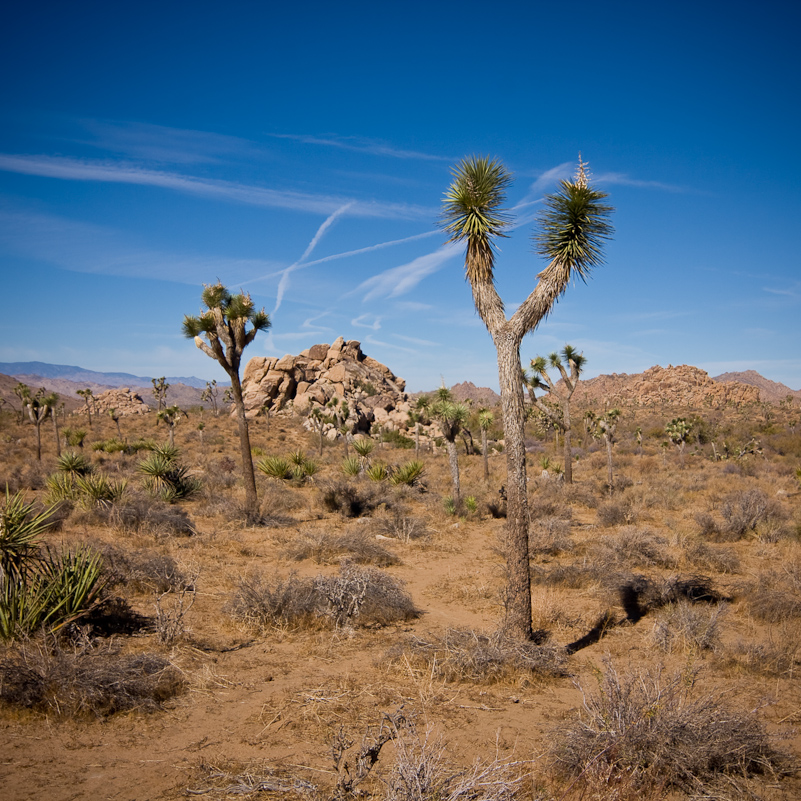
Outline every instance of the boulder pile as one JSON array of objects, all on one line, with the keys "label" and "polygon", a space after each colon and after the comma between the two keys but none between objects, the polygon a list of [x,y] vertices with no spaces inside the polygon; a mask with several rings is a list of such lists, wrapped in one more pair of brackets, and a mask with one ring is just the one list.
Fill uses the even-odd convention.
[{"label": "boulder pile", "polygon": [[760,402],[759,388],[742,383],[715,381],[704,371],[692,366],[684,365],[675,366],[669,365],[666,369],[656,365],[642,373],[633,375],[621,374],[603,375],[579,384],[574,398],[584,402],[601,402],[609,406],[629,406],[658,407],[662,406],[699,408],[703,407],[720,408],[727,406],[739,406]]},{"label": "boulder pile", "polygon": [[[117,414],[121,416],[128,416],[148,413],[151,409],[145,403],[140,395],[129,388],[117,388],[107,390],[93,397],[93,414],[106,415],[110,409],[115,409]],[[85,404],[73,413],[77,414],[86,414]]]},{"label": "boulder pile", "polygon": [[323,408],[334,399],[347,402],[349,411],[348,424],[352,431],[370,431],[373,424],[391,430],[407,429],[411,404],[405,392],[405,381],[397,376],[386,366],[364,354],[358,341],[345,341],[341,336],[332,344],[315,345],[296,356],[270,357],[255,357],[248,362],[242,379],[243,395],[247,417],[254,417],[266,408],[271,412],[284,410],[306,415],[315,407]]}]

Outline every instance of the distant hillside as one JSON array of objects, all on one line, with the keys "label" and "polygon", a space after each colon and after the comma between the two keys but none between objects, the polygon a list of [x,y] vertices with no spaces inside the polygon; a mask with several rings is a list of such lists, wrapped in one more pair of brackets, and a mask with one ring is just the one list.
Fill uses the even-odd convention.
[{"label": "distant hillside", "polygon": [[[0,374],[0,397],[7,402],[1,406],[6,409],[13,409],[20,412],[20,403],[19,398],[15,395],[13,390],[20,382],[28,385],[33,393],[42,386],[42,383],[32,383],[25,381],[21,381],[17,378],[8,375]],[[65,393],[59,393],[67,411],[69,412],[73,411],[83,404],[82,399],[74,395],[71,396]],[[57,391],[47,387],[45,388],[49,391]]]},{"label": "distant hillside", "polygon": [[736,382],[757,387],[760,393],[760,397],[763,402],[776,403],[785,399],[788,395],[801,400],[801,390],[793,390],[783,384],[765,378],[754,370],[748,370],[740,372],[728,372],[717,376],[712,379],[719,382]]},{"label": "distant hillside", "polygon": [[451,391],[456,400],[463,402],[467,400],[472,401],[475,406],[482,406],[493,407],[500,402],[500,395],[490,388],[484,387],[477,387],[471,382],[462,382],[451,387]]},{"label": "distant hillside", "polygon": [[[18,362],[14,363],[0,363],[0,372],[13,377],[21,376],[54,379],[63,379],[81,384],[94,390],[94,386],[105,388],[116,387],[145,387],[151,384],[151,380],[160,376],[143,377],[130,374],[113,372],[109,373],[93,371],[76,366],[51,364],[40,362]],[[203,390],[207,382],[194,376],[187,377],[168,376],[166,379],[168,384],[182,384]]]}]

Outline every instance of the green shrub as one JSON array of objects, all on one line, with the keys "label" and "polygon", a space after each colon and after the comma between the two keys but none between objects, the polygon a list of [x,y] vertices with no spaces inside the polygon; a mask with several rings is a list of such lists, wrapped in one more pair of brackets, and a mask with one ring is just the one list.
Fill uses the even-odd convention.
[{"label": "green shrub", "polygon": [[405,436],[396,430],[384,430],[381,435],[381,441],[388,443],[399,449],[413,449],[415,446],[414,440]]}]

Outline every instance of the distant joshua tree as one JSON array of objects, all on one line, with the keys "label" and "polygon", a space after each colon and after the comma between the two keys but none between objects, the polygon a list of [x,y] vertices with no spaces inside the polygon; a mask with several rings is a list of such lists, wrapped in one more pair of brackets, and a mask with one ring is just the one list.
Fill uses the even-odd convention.
[{"label": "distant joshua tree", "polygon": [[[563,432],[564,456],[564,482],[572,485],[571,423],[570,410],[570,402],[579,381],[579,377],[587,359],[568,343],[560,354],[555,352],[550,354],[547,360],[540,355],[531,361],[531,372],[527,377],[527,384],[532,390],[530,394],[533,403],[540,412],[545,415],[557,430]],[[554,410],[533,394],[534,389],[547,390],[557,400],[562,414],[555,414]],[[561,387],[551,379],[548,373],[548,367],[559,370],[562,380]]]},{"label": "distant joshua tree", "polygon": [[494,415],[492,411],[482,406],[478,411],[478,421],[481,434],[483,465],[483,470],[485,482],[489,484],[488,449],[488,442],[487,444],[488,432],[494,422]]},{"label": "distant joshua tree", "polygon": [[83,397],[85,404],[90,428],[93,426],[92,421],[92,413],[93,415],[95,405],[93,393],[90,387],[85,389],[75,391],[79,396]]},{"label": "distant joshua tree", "polygon": [[166,423],[169,431],[168,437],[170,446],[174,448],[174,432],[176,424],[182,415],[186,417],[186,413],[181,410],[177,405],[165,408],[158,413],[158,419]]},{"label": "distant joshua tree", "polygon": [[675,418],[666,425],[665,431],[670,441],[678,448],[680,455],[680,463],[682,470],[684,467],[684,453],[686,445],[692,426],[685,418]]},{"label": "distant joshua tree", "polygon": [[[24,404],[30,419],[35,426],[36,434],[36,452],[37,460],[41,461],[41,434],[40,430],[42,422],[50,415],[55,420],[54,410],[59,400],[58,393],[47,393],[45,388],[40,388],[35,395],[31,396],[29,390],[24,399]],[[60,445],[57,427],[56,423],[56,447],[60,457]]]},{"label": "distant joshua tree", "polygon": [[258,517],[258,502],[247,420],[239,373],[243,350],[252,342],[259,331],[267,331],[272,325],[264,309],[257,311],[249,294],[241,293],[233,295],[221,282],[211,285],[205,285],[201,297],[205,309],[197,316],[185,315],[183,323],[183,334],[189,338],[193,338],[197,347],[220,364],[231,379],[231,393],[236,410],[246,498],[246,511],[249,519],[254,520]]},{"label": "distant joshua tree", "polygon": [[450,391],[443,386],[437,392],[437,399],[430,408],[431,416],[437,421],[446,443],[452,479],[455,507],[458,511],[460,504],[460,477],[456,439],[467,421],[469,414],[469,410],[466,404],[455,401]]},{"label": "distant joshua tree", "polygon": [[153,386],[152,394],[154,395],[157,403],[157,412],[161,412],[166,406],[166,396],[170,386],[166,381],[166,377],[163,376],[157,379],[151,379]]},{"label": "distant joshua tree", "polygon": [[212,406],[214,417],[218,416],[219,412],[218,404],[217,400],[219,392],[216,379],[206,382],[206,387],[201,394],[201,400],[210,402]]}]

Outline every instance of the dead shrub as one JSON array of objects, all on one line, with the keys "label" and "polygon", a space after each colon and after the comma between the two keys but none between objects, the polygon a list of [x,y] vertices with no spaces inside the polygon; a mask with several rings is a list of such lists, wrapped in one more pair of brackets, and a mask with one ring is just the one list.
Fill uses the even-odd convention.
[{"label": "dead shrub", "polygon": [[340,534],[330,534],[324,531],[305,531],[287,544],[282,553],[286,558],[298,561],[310,559],[319,564],[337,564],[344,558],[355,564],[371,564],[382,567],[400,564],[399,557],[381,545],[363,531],[351,531]]},{"label": "dead shrub", "polygon": [[726,546],[714,546],[698,541],[694,541],[687,544],[684,549],[685,559],[695,567],[715,571],[719,573],[735,573],[739,571],[740,561],[736,553]]},{"label": "dead shrub", "polygon": [[720,645],[720,624],[728,609],[727,604],[720,604],[714,607],[699,607],[683,601],[663,607],[658,613],[651,636],[651,641],[658,647],[667,652],[679,650],[700,651],[709,650],[716,651]]},{"label": "dead shrub", "polygon": [[740,540],[750,532],[758,533],[758,529],[764,528],[769,541],[775,541],[785,536],[783,529],[787,514],[780,504],[772,500],[760,489],[752,489],[744,492],[732,493],[725,498],[721,508],[721,513],[724,523],[717,535],[721,538],[728,540]]},{"label": "dead shrub", "polygon": [[295,573],[285,578],[266,579],[256,573],[242,580],[229,608],[233,616],[262,631],[278,627],[293,628],[327,626],[383,626],[416,618],[420,614],[400,581],[377,569],[344,564],[337,575],[312,578],[300,578]]},{"label": "dead shrub", "polygon": [[666,677],[660,667],[621,675],[607,659],[598,676],[599,686],[596,694],[590,694],[578,683],[584,703],[578,717],[554,730],[553,766],[564,779],[573,779],[576,787],[602,798],[641,798],[676,790],[691,794],[707,794],[722,777],[737,790],[746,777],[767,774],[772,778],[790,771],[788,759],[773,748],[770,739],[753,711],[733,711],[717,694],[699,694],[695,688],[696,674],[686,673]]},{"label": "dead shrub", "polygon": [[35,646],[29,643],[0,660],[0,700],[7,704],[65,716],[77,717],[91,715],[102,717],[118,712],[135,709],[150,711],[163,708],[165,703],[182,692],[186,683],[182,673],[163,656],[148,653],[122,654],[117,651],[88,649],[75,653],[64,650],[55,642]]},{"label": "dead shrub", "polygon": [[529,500],[530,519],[535,520],[547,517],[563,520],[570,520],[572,516],[572,507],[566,502],[565,493],[563,486],[557,486],[552,481],[540,485],[540,489]]},{"label": "dead shrub", "polygon": [[104,502],[96,505],[88,513],[99,525],[106,525],[122,533],[129,534],[148,534],[156,537],[189,536],[195,535],[196,531],[188,513],[178,506],[136,493],[128,497],[124,501],[113,503]]},{"label": "dead shrub", "polygon": [[186,580],[183,572],[172,557],[151,551],[126,550],[112,544],[99,543],[93,546],[100,552],[103,559],[103,574],[110,589],[122,586],[135,592],[162,593],[186,587]]},{"label": "dead shrub", "polygon": [[575,547],[570,535],[571,531],[570,524],[566,520],[556,517],[545,517],[532,523],[529,540],[530,544],[530,554],[552,556],[572,551]]},{"label": "dead shrub", "polygon": [[531,570],[531,578],[532,584],[544,586],[574,589],[586,588],[598,583],[608,577],[596,565],[586,562],[569,564],[558,564],[548,568],[544,568],[532,565]]},{"label": "dead shrub", "polygon": [[413,637],[389,650],[386,656],[390,663],[398,665],[402,663],[448,682],[465,682],[488,684],[519,680],[533,675],[548,676],[568,676],[567,657],[563,649],[550,645],[542,644],[546,635],[539,631],[538,642],[522,642],[506,637],[501,631],[489,635],[469,630],[448,629],[441,637],[432,634],[428,639]]},{"label": "dead shrub", "polygon": [[772,640],[760,642],[739,642],[732,647],[729,652],[729,661],[740,667],[755,673],[772,676],[793,676],[801,662],[801,641],[796,637],[782,636],[779,642]]},{"label": "dead shrub", "polygon": [[597,509],[597,519],[599,524],[605,527],[611,527],[635,522],[635,514],[629,503],[618,500],[611,500],[600,504]]},{"label": "dead shrub", "polygon": [[354,518],[369,514],[382,504],[389,505],[389,497],[385,490],[379,485],[374,484],[361,486],[345,481],[335,481],[324,485],[321,489],[321,502],[325,510],[331,512],[337,512],[345,518]]},{"label": "dead shrub", "polygon": [[389,514],[374,518],[370,531],[375,535],[395,539],[405,543],[426,538],[430,535],[424,521],[417,517],[408,514],[400,508],[394,508]]},{"label": "dead shrub", "polygon": [[626,526],[616,534],[603,537],[589,548],[589,552],[593,563],[604,570],[613,570],[625,566],[635,566],[642,567],[655,566],[667,568],[677,567],[677,559],[669,550],[667,540],[649,529]]},{"label": "dead shrub", "polygon": [[761,572],[755,581],[743,587],[742,592],[746,600],[746,606],[752,615],[767,622],[779,623],[789,618],[801,617],[801,561],[788,561],[781,568]]}]

